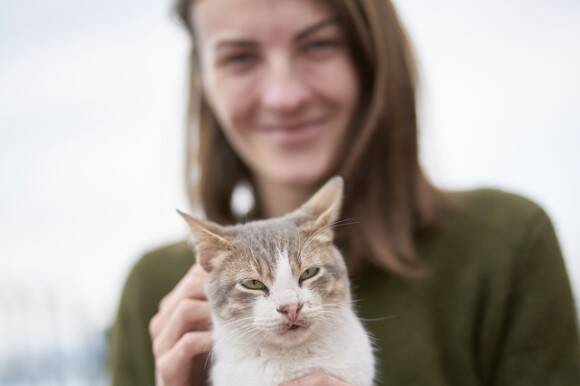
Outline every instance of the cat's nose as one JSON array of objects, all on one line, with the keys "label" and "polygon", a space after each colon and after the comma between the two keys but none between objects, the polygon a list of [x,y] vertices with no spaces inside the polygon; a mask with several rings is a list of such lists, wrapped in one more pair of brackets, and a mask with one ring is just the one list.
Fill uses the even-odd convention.
[{"label": "cat's nose", "polygon": [[290,304],[279,306],[277,309],[278,312],[285,315],[289,320],[293,322],[297,320],[298,315],[304,304],[300,303],[292,303],[294,304]]}]

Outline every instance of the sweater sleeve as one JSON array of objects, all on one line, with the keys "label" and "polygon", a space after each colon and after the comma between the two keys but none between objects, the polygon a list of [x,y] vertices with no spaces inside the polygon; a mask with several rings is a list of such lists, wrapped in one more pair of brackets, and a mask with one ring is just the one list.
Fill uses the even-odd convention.
[{"label": "sweater sleeve", "polygon": [[152,354],[151,341],[148,331],[148,324],[155,311],[151,304],[153,300],[146,301],[146,290],[145,286],[146,280],[145,273],[139,262],[130,273],[123,290],[115,322],[112,329],[110,344],[110,368],[113,386],[141,386],[154,385],[154,360]]},{"label": "sweater sleeve", "polygon": [[504,332],[502,342],[498,350],[496,370],[491,385],[498,386],[572,386],[580,385],[580,353],[577,323],[573,298],[559,244],[552,223],[544,211],[540,208],[528,225],[524,238],[518,248],[511,283],[510,306],[504,322]]},{"label": "sweater sleeve", "polygon": [[112,328],[109,346],[109,368],[113,386],[144,386],[155,385],[155,364],[152,349],[152,344],[149,332],[149,322],[156,313],[161,300],[176,284],[180,280],[195,261],[191,248],[184,242],[179,242],[162,247],[147,253],[139,259],[130,272],[123,288],[115,321]]}]

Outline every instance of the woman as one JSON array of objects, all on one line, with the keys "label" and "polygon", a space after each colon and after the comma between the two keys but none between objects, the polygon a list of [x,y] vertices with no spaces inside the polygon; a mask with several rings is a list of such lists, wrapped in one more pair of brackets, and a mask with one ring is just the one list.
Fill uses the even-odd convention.
[{"label": "woman", "polygon": [[[360,313],[377,342],[380,385],[580,385],[578,334],[571,292],[558,243],[548,216],[537,205],[521,197],[490,189],[451,193],[439,191],[428,182],[418,163],[414,62],[405,35],[391,3],[386,0],[179,0],[178,12],[192,38],[190,117],[200,136],[188,131],[187,187],[193,206],[201,205],[209,219],[226,225],[240,221],[230,204],[235,187],[248,183],[256,201],[244,220],[277,216],[296,208],[330,176],[340,173],[347,182],[343,217],[356,219],[360,224],[338,228],[339,243],[348,260]],[[203,287],[205,272],[194,263],[194,255],[183,242],[147,254],[135,266],[126,282],[113,335],[112,354],[113,384],[123,385],[163,385],[205,384],[205,353],[211,349],[211,324]],[[318,372],[288,384],[345,385],[340,381]]]}]

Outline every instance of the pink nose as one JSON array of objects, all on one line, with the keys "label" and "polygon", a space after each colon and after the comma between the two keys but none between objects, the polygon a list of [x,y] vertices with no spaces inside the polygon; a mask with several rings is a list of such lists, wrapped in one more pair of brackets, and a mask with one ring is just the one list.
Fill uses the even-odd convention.
[{"label": "pink nose", "polygon": [[283,314],[287,317],[289,321],[293,322],[297,320],[298,315],[303,305],[302,303],[293,303],[295,304],[290,304],[277,307],[277,311]]}]

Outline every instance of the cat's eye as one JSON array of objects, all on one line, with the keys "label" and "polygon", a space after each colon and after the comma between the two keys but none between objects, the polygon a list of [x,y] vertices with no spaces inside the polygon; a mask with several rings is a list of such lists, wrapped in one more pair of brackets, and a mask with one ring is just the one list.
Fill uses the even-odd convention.
[{"label": "cat's eye", "polygon": [[302,283],[302,282],[315,276],[320,270],[320,268],[316,267],[312,267],[307,269],[300,275],[299,282]]},{"label": "cat's eye", "polygon": [[241,285],[246,288],[252,290],[267,290],[267,287],[261,282],[257,280],[253,279],[249,279],[241,282]]}]

